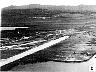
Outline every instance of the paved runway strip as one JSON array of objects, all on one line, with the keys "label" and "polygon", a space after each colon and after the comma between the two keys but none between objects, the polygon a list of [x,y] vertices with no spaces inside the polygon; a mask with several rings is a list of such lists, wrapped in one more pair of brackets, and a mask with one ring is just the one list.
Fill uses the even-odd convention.
[{"label": "paved runway strip", "polygon": [[4,60],[0,60],[0,67],[1,67],[7,64],[17,60],[26,56],[32,54],[36,52],[44,49],[56,44],[68,38],[70,36],[65,36],[58,39],[54,40],[53,40],[43,44],[44,45],[41,45],[37,47],[35,47],[29,50],[14,56],[6,59]]}]

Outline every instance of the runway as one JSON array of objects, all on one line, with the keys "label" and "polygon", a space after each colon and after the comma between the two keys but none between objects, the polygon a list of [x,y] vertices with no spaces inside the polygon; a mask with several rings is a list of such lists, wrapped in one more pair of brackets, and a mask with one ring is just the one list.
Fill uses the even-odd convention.
[{"label": "runway", "polygon": [[62,37],[58,39],[49,41],[50,42],[44,43],[44,44],[37,47],[35,47],[31,49],[19,54],[6,59],[2,60],[0,60],[0,67],[4,66],[5,65],[20,59],[28,55],[30,55],[36,52],[44,49],[54,45],[68,38],[70,36],[65,36],[63,37]]}]

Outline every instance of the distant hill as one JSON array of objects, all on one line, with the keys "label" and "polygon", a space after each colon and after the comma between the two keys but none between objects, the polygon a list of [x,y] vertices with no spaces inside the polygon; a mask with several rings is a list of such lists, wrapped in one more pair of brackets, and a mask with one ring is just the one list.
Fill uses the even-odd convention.
[{"label": "distant hill", "polygon": [[[31,5],[15,6],[11,6],[3,8],[1,14],[1,26],[4,27],[29,27],[31,26],[35,29],[41,28],[42,26],[42,29],[50,27],[53,29],[53,27],[56,28],[60,26],[61,28],[62,26],[62,25],[67,24],[72,24],[71,21],[72,23],[72,19],[74,23],[73,24],[76,22],[79,21],[77,22],[81,24],[80,21],[80,18],[82,20],[82,19],[86,22],[84,19],[88,19],[86,18],[93,13],[94,13],[93,16],[96,14],[96,5],[86,5],[70,6],[63,6],[47,5],[31,4]],[[57,24],[61,24],[59,23],[63,24],[58,26]],[[83,22],[83,20],[82,22],[81,20],[82,24],[85,24]],[[79,20],[76,19],[78,18]],[[34,27],[33,26],[34,24]]]},{"label": "distant hill", "polygon": [[31,5],[26,5],[18,6],[14,6],[12,5],[8,7],[3,8],[6,9],[26,9],[39,8],[45,9],[58,10],[86,10],[91,11],[89,10],[94,11],[96,11],[96,5],[85,5],[71,6],[59,6],[51,5],[47,5],[33,4],[29,4]]}]

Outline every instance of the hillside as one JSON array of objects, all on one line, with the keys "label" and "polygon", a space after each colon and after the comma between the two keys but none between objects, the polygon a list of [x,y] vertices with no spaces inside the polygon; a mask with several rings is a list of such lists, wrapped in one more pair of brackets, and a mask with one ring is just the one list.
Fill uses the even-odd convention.
[{"label": "hillside", "polygon": [[96,5],[85,5],[71,6],[65,6],[63,5],[59,6],[51,5],[47,5],[33,4],[29,4],[31,5],[26,5],[18,6],[14,6],[12,5],[8,7],[3,8],[6,9],[26,9],[39,8],[45,9],[56,10],[64,10],[62,11],[69,10],[86,10],[91,11],[89,10],[96,11]]},{"label": "hillside", "polygon": [[82,5],[76,6],[52,6],[48,5],[50,6],[44,5],[26,5],[22,6],[10,6],[2,9],[1,20],[1,26],[3,27],[7,27],[5,26],[10,27],[10,26],[13,27],[26,27],[26,26],[30,27],[34,27],[36,29],[37,27],[37,30],[39,25],[40,29],[45,29],[43,28],[47,29],[46,26],[50,29],[53,29],[53,27],[56,28],[61,28],[62,26],[65,27],[62,25],[68,24],[72,25],[73,24],[78,24],[76,25],[80,24],[79,25],[86,23],[87,21],[92,22],[93,20],[93,24],[94,23],[96,16],[96,11],[95,7],[96,7],[95,5],[89,6]]}]

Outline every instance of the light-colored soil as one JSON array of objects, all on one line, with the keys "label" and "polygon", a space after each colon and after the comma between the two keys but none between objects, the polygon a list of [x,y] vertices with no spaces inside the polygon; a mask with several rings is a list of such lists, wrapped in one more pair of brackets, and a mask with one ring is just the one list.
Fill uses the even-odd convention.
[{"label": "light-colored soil", "polygon": [[[95,72],[96,70],[96,55],[94,55],[89,61],[78,63],[71,63],[57,62],[53,62],[53,61],[38,63],[32,64],[20,65],[16,67],[15,67],[9,71],[25,71],[38,72]],[[94,70],[91,70],[91,68],[92,66],[93,68],[92,69]]]}]

